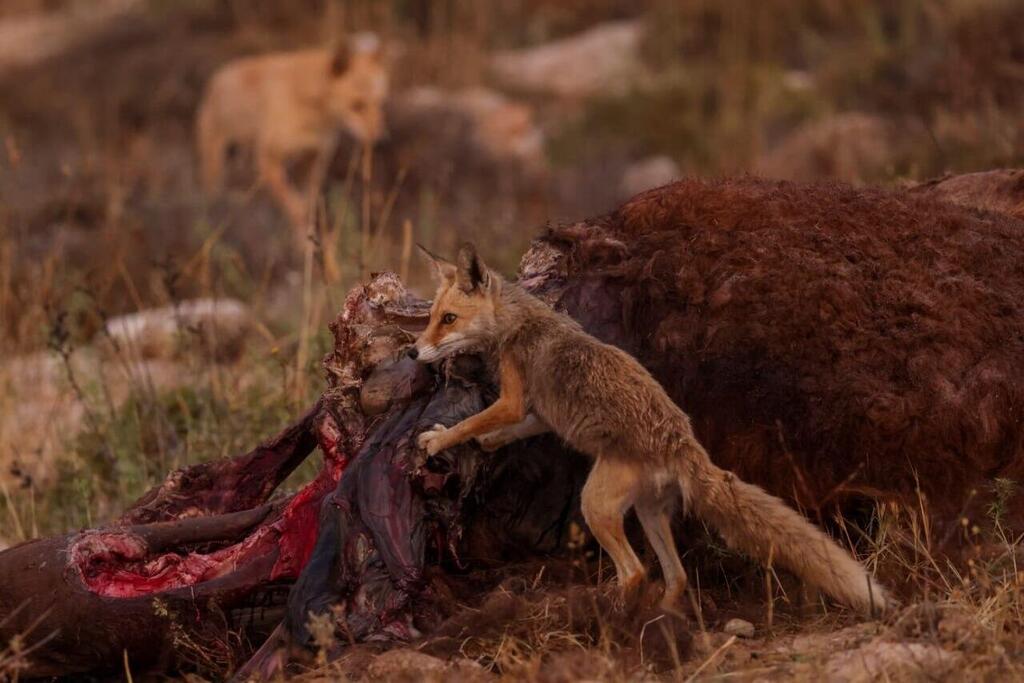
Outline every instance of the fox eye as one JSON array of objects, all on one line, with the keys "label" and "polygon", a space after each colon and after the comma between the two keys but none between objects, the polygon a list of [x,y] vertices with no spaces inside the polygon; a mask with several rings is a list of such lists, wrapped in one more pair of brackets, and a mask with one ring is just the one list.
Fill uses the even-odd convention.
[{"label": "fox eye", "polygon": [[453,313],[448,312],[443,315],[441,319],[442,324],[449,325],[453,324],[458,317]]},{"label": "fox eye", "polygon": [[351,103],[352,110],[358,113],[363,112],[366,108],[366,102],[362,100],[357,100]]}]

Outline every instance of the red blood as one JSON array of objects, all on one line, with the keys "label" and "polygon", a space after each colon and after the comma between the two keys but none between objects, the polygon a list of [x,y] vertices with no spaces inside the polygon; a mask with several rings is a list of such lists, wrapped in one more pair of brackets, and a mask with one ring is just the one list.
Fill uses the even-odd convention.
[{"label": "red blood", "polygon": [[341,434],[333,420],[327,419],[320,426],[317,433],[324,456],[324,466],[314,480],[293,496],[281,512],[265,521],[239,543],[208,553],[181,553],[173,552],[151,555],[141,538],[127,530],[85,532],[69,549],[70,565],[77,568],[86,587],[97,594],[114,598],[131,598],[189,586],[224,576],[251,562],[272,555],[277,556],[268,580],[296,578],[310,558],[318,534],[319,510],[323,498],[335,488],[348,462],[348,457],[340,450]]}]

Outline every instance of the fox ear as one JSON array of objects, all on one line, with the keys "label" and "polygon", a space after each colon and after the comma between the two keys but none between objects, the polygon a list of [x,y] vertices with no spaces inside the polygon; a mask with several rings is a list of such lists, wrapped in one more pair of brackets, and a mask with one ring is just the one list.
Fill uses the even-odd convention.
[{"label": "fox ear", "polygon": [[384,52],[384,49],[380,38],[376,33],[367,31],[353,35],[350,42],[352,51],[367,55],[367,56],[378,60]]},{"label": "fox ear", "polygon": [[491,275],[489,269],[479,256],[474,245],[466,242],[458,252],[456,282],[464,292],[469,293],[476,291],[489,291],[491,282]]},{"label": "fox ear", "polygon": [[329,70],[332,76],[340,76],[348,70],[351,56],[351,47],[347,38],[342,38],[330,49],[330,56]]},{"label": "fox ear", "polygon": [[362,32],[343,37],[332,47],[331,54],[330,70],[333,76],[339,76],[343,74],[349,69],[354,55],[362,55],[374,60],[379,60],[383,51],[380,39],[374,32]]},{"label": "fox ear", "polygon": [[434,254],[421,245],[417,243],[417,248],[434,267],[435,278],[440,283],[455,281],[457,268],[454,264]]}]

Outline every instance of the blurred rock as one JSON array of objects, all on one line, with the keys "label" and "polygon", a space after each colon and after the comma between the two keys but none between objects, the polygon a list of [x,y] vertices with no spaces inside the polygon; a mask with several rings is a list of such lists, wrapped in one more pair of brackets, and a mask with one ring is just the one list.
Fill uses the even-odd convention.
[{"label": "blurred rock", "polygon": [[854,649],[869,641],[877,631],[871,624],[861,623],[834,631],[828,632],[812,632],[800,634],[794,637],[786,651],[789,655],[812,654],[816,656],[821,655],[829,655]]},{"label": "blurred rock", "polygon": [[731,636],[723,632],[711,631],[705,631],[694,634],[693,643],[694,652],[697,656],[706,658],[726,644],[730,640]]},{"label": "blurred rock", "polygon": [[865,183],[888,176],[898,153],[898,127],[880,117],[862,113],[850,112],[811,122],[797,129],[754,162],[754,172],[767,177],[794,180],[816,180],[824,178],[833,178],[855,183]]},{"label": "blurred rock", "polygon": [[[110,405],[119,406],[133,391],[143,388],[159,390],[176,386],[188,379],[180,364],[171,361],[150,360],[133,363],[102,363],[94,349],[87,347],[72,351],[66,361],[55,353],[43,351],[5,358],[0,363],[0,481],[12,491],[34,488],[38,490],[47,487],[57,472],[56,462],[66,453],[69,441],[81,430],[89,416],[86,406],[76,387],[101,388]],[[4,529],[17,540],[17,529]]]},{"label": "blurred rock", "polygon": [[829,659],[825,667],[825,680],[847,683],[863,683],[882,680],[938,680],[949,674],[959,659],[959,655],[934,645],[910,642],[891,642],[879,641],[866,644],[856,649],[838,653]]},{"label": "blurred rock", "polygon": [[950,175],[924,182],[911,188],[912,193],[975,208],[1006,213],[1024,220],[1024,169],[999,169],[959,175]]},{"label": "blurred rock", "polygon": [[90,40],[109,24],[135,10],[142,4],[139,0],[91,0],[87,3],[71,3],[67,9],[11,18],[0,21],[0,71],[14,67],[23,67],[38,63]]},{"label": "blurred rock", "polygon": [[612,654],[595,649],[566,648],[555,650],[545,654],[542,665],[534,679],[537,683],[566,683],[570,682],[591,683],[602,681],[631,681],[638,683],[645,681],[658,680],[651,675],[643,676],[633,671],[630,677],[623,672],[621,664]]},{"label": "blurred rock", "polygon": [[365,679],[371,681],[397,681],[441,683],[454,680],[466,683],[489,680],[495,677],[474,661],[461,658],[448,662],[437,657],[409,649],[398,649],[385,652],[377,656],[367,667]]},{"label": "blurred rock", "polygon": [[450,91],[430,86],[422,86],[411,89],[398,98],[397,106],[424,113],[435,111],[448,112],[465,117],[470,124],[472,139],[481,150],[499,160],[517,161],[525,164],[540,167],[544,162],[543,133],[536,123],[533,110],[527,105],[510,100],[500,93],[486,88],[479,87]]},{"label": "blurred rock", "polygon": [[424,679],[442,673],[447,667],[447,663],[439,658],[412,650],[402,649],[397,649],[382,653],[367,667],[366,676],[372,680],[393,680],[397,677],[407,676],[413,674]]},{"label": "blurred rock", "polygon": [[[385,241],[396,245],[402,239],[397,229],[406,216],[420,229],[428,225],[439,225],[438,235],[471,235],[478,240],[500,239],[506,264],[510,269],[533,235],[521,226],[541,224],[549,218],[548,205],[549,172],[545,162],[540,130],[533,122],[533,110],[492,91],[415,88],[391,98],[386,107],[389,137],[376,146],[370,191],[371,216],[392,216]],[[352,174],[351,161],[359,149],[343,140],[331,165],[330,182],[343,187]],[[392,252],[392,256],[381,263],[381,267],[396,267],[399,254]],[[364,191],[358,176],[352,185],[355,197]]]},{"label": "blurred rock", "polygon": [[754,626],[751,622],[737,618],[733,618],[726,623],[723,629],[726,634],[733,635],[742,638],[753,638],[755,634],[755,630]]},{"label": "blurred rock", "polygon": [[807,92],[813,90],[816,85],[814,75],[810,71],[799,69],[795,69],[786,72],[783,76],[782,85],[791,92]]},{"label": "blurred rock", "polygon": [[[56,459],[66,445],[65,440],[78,431],[85,415],[85,409],[70,387],[67,378],[68,367],[75,372],[85,370],[91,362],[91,358],[82,359],[82,352],[77,352],[69,358],[66,369],[57,355],[49,352],[36,352],[7,358],[0,362],[0,469],[0,478],[11,491],[37,487],[53,474]],[[7,529],[14,536],[18,530]]]},{"label": "blurred rock", "polygon": [[678,179],[683,174],[673,159],[664,155],[657,155],[640,160],[627,167],[623,173],[620,185],[620,193],[623,199],[628,198],[643,191],[664,185]]},{"label": "blurred rock", "polygon": [[640,47],[643,36],[643,25],[638,19],[600,24],[573,36],[533,47],[497,52],[492,59],[491,68],[497,78],[506,86],[517,89],[543,92],[566,98],[577,98],[625,93],[644,75],[645,70],[640,57]]},{"label": "blurred rock", "polygon": [[152,358],[176,358],[185,350],[197,349],[214,360],[233,360],[239,357],[254,326],[255,322],[249,308],[237,300],[204,298],[181,302],[173,306],[150,309],[113,318],[107,321],[104,331],[98,335],[99,346],[108,353],[117,354],[124,353],[131,359]]}]

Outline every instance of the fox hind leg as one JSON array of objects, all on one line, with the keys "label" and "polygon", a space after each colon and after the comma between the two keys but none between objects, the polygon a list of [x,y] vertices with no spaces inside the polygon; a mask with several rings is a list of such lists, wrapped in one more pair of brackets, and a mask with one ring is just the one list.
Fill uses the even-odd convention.
[{"label": "fox hind leg", "polygon": [[677,492],[676,488],[661,487],[643,491],[634,504],[637,516],[658,558],[665,582],[665,592],[661,603],[663,608],[669,609],[675,607],[686,587],[687,577],[672,535],[671,518]]},{"label": "fox hind leg", "polygon": [[261,147],[257,150],[260,179],[287,216],[294,232],[297,245],[301,248],[305,246],[310,214],[303,194],[294,188],[288,179],[284,156],[265,147]]},{"label": "fox hind leg", "polygon": [[225,167],[225,157],[228,147],[228,141],[217,125],[214,115],[208,106],[204,106],[199,115],[196,128],[197,144],[197,152],[199,159],[200,181],[204,191],[208,194],[212,194],[222,189],[224,183]]},{"label": "fox hind leg", "polygon": [[630,603],[645,579],[645,571],[626,537],[624,530],[624,515],[634,503],[640,490],[640,481],[638,469],[620,461],[598,458],[583,488],[581,495],[581,506],[584,517],[591,531],[612,560],[616,569],[617,581],[625,602]]}]

